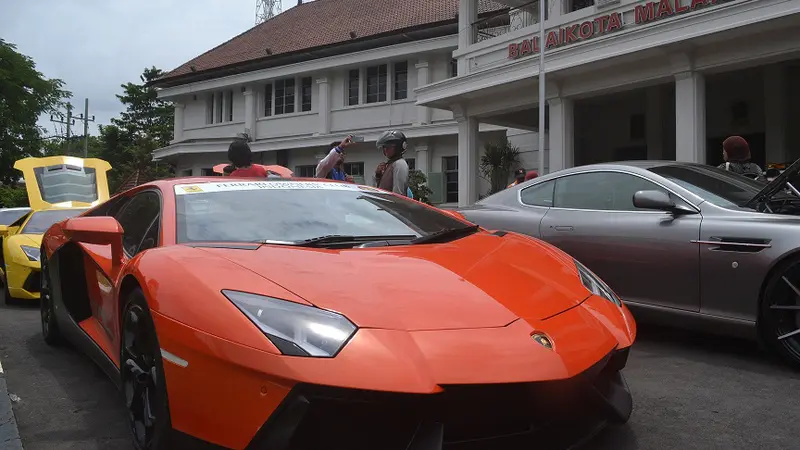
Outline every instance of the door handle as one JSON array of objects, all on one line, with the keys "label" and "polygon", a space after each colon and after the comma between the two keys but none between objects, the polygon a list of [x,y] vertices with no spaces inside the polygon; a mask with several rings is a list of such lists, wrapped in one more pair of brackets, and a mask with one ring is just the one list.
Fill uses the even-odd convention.
[{"label": "door handle", "polygon": [[569,232],[574,231],[574,227],[572,226],[556,226],[554,227],[556,231],[560,231]]}]

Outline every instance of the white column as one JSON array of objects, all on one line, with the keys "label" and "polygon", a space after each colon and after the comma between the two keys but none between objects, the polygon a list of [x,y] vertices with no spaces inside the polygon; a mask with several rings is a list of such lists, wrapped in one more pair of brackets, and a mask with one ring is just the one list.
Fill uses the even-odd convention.
[{"label": "white column", "polygon": [[181,102],[174,102],[174,134],[173,141],[179,141],[183,140],[184,120],[184,116],[185,104]]},{"label": "white column", "polygon": [[478,198],[478,129],[479,123],[476,118],[468,116],[462,116],[457,118],[458,124],[458,182],[459,186],[458,203],[459,207],[468,206],[474,203]]},{"label": "white column", "polygon": [[429,144],[427,140],[415,142],[414,147],[416,151],[416,170],[418,170],[425,174],[430,173],[430,159]]},{"label": "white column", "polygon": [[317,79],[319,100],[318,101],[319,129],[318,134],[330,134],[330,91],[327,77],[321,77]]},{"label": "white column", "polygon": [[[429,76],[429,63],[421,59],[415,66],[417,70],[417,79],[418,77],[417,87],[421,87],[430,83]],[[418,114],[417,123],[421,125],[430,124],[431,122],[432,112],[430,108],[417,106],[417,110]]]},{"label": "white column", "polygon": [[[459,49],[463,50],[472,45],[475,41],[475,31],[472,25],[477,19],[477,0],[459,0],[458,24],[459,30]],[[468,60],[463,57],[458,58],[457,68],[459,76],[468,74]]]},{"label": "white column", "polygon": [[[570,2],[559,0],[548,0],[547,7],[548,5],[548,12],[547,21],[555,21],[559,20],[562,15],[568,13],[567,9]],[[538,15],[538,8],[535,13]]]},{"label": "white column", "polygon": [[646,89],[645,124],[647,154],[647,158],[653,160],[658,160],[663,159],[663,133],[662,110],[662,99],[660,86],[654,86]]},{"label": "white column", "polygon": [[765,134],[766,163],[781,163],[786,161],[787,110],[786,94],[788,87],[786,81],[786,68],[778,63],[764,67]]},{"label": "white column", "polygon": [[256,107],[257,109],[256,95],[253,86],[246,86],[243,94],[244,98],[245,132],[251,140],[256,141],[256,120],[257,114]]},{"label": "white column", "polygon": [[[556,98],[548,100],[549,112],[549,159],[547,174],[563,169],[572,167],[574,159],[574,101],[568,98]],[[540,174],[544,172],[540,167]]]},{"label": "white column", "polygon": [[705,91],[705,84],[704,77],[700,72],[687,71],[675,74],[676,128],[676,161],[705,163],[706,159],[705,149],[706,145]]}]

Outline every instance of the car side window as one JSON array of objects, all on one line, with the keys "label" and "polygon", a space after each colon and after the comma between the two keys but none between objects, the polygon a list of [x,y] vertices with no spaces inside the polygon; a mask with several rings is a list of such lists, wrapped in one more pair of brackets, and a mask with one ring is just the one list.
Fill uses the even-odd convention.
[{"label": "car side window", "polygon": [[109,200],[94,209],[90,212],[85,215],[88,216],[108,216],[115,217],[120,210],[125,206],[130,199],[130,197],[120,196]]},{"label": "car side window", "polygon": [[122,240],[123,248],[129,256],[134,256],[139,250],[140,244],[142,243],[151,227],[160,215],[160,198],[158,194],[152,191],[146,191],[135,195],[131,198],[115,217],[122,227],[124,231]]},{"label": "car side window", "polygon": [[551,207],[553,206],[553,200],[555,184],[555,181],[553,180],[528,187],[522,190],[520,194],[521,202],[526,205],[530,206]]},{"label": "car side window", "polygon": [[616,172],[593,172],[581,174],[570,175],[557,179],[554,194],[554,206],[561,208],[618,211],[646,211],[633,205],[633,196],[637,191],[646,190],[657,190],[668,194],[675,200],[679,200],[669,192],[657,185],[645,179],[634,175]]}]

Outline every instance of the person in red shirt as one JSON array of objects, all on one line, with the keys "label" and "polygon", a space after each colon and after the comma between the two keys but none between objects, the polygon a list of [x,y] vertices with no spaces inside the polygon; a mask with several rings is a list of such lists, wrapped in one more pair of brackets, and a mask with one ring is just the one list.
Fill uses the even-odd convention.
[{"label": "person in red shirt", "polygon": [[246,141],[238,139],[230,144],[228,151],[228,159],[236,169],[228,176],[235,177],[266,178],[268,173],[262,166],[252,165],[252,153],[250,148]]}]

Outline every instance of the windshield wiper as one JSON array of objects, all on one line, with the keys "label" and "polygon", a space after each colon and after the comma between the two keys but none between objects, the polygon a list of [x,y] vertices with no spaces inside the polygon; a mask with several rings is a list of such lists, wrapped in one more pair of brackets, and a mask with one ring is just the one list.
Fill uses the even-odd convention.
[{"label": "windshield wiper", "polygon": [[477,225],[473,225],[464,227],[445,229],[426,236],[420,237],[411,241],[411,244],[442,243],[446,242],[464,237],[474,233],[478,231],[480,227]]},{"label": "windshield wiper", "polygon": [[295,246],[308,247],[321,246],[321,245],[342,243],[355,242],[384,241],[389,240],[412,240],[417,236],[411,235],[376,235],[372,236],[344,235],[326,235],[293,242]]}]

